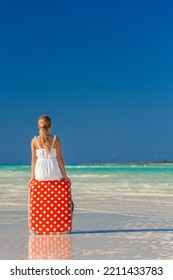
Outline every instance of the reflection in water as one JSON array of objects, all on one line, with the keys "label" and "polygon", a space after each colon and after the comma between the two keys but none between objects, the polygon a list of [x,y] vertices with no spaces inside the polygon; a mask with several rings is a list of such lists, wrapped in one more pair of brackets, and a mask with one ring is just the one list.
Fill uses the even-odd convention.
[{"label": "reflection in water", "polygon": [[30,235],[29,238],[29,260],[57,260],[68,260],[72,259],[72,243],[71,236],[69,235]]}]

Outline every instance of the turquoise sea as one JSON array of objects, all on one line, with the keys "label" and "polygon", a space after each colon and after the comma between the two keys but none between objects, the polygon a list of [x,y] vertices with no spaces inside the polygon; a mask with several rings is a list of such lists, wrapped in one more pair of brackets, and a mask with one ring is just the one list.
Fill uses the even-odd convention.
[{"label": "turquoise sea", "polygon": [[[109,193],[113,192],[117,194],[129,193],[136,195],[153,195],[162,196],[170,194],[171,197],[173,190],[173,164],[144,164],[140,163],[136,164],[128,163],[130,164],[122,164],[117,163],[113,164],[103,164],[69,165],[66,166],[67,173],[72,182],[72,189],[75,195],[76,192],[84,191],[87,193],[98,194],[104,191]],[[30,177],[30,165],[0,165],[0,192],[6,196],[1,196],[1,209],[5,207],[17,207],[19,195],[20,193],[20,205],[22,208],[22,197],[23,199],[23,206],[26,206],[26,193],[28,189],[27,184]]]},{"label": "turquoise sea", "polygon": [[[114,185],[115,188],[120,187],[125,187],[130,186],[131,188],[135,187],[139,187],[139,184],[145,187],[150,188],[155,188],[172,187],[173,177],[173,164],[144,164],[140,163],[132,164],[133,163],[126,164],[113,163],[109,164],[97,164],[67,165],[66,168],[68,176],[71,178],[72,182],[76,185],[80,184],[84,185],[92,181],[92,184],[99,184],[98,187]],[[7,187],[13,186],[20,187],[24,186],[29,179],[30,175],[30,165],[0,165],[0,175],[1,181],[0,186]]]}]

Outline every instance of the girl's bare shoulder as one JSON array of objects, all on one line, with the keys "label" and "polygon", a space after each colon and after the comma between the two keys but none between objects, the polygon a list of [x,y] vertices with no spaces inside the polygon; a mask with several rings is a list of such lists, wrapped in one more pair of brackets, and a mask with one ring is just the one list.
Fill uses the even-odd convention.
[{"label": "girl's bare shoulder", "polygon": [[31,146],[36,147],[36,145],[37,137],[35,135],[31,140]]},{"label": "girl's bare shoulder", "polygon": [[55,140],[54,144],[55,142],[55,147],[58,147],[60,144],[60,138],[58,137],[57,136]]}]

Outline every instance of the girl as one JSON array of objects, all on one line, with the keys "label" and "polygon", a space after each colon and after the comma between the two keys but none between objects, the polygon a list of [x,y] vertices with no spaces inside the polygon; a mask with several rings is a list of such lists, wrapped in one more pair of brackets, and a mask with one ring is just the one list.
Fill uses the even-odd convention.
[{"label": "girl", "polygon": [[67,177],[64,165],[63,156],[62,158],[60,140],[55,136],[50,135],[51,124],[51,120],[49,116],[45,115],[38,118],[38,125],[40,136],[36,137],[36,136],[32,139],[31,144],[32,161],[31,166],[31,178],[29,182],[29,185],[34,179],[39,180],[56,180],[64,178],[65,179],[70,183],[70,179]]},{"label": "girl", "polygon": [[50,134],[51,125],[52,127],[50,116],[44,115],[38,118],[39,136],[33,138],[31,142],[31,151],[32,155],[31,170],[31,178],[29,182],[30,190],[30,203],[29,208],[30,212],[29,223],[30,232],[41,234],[48,234],[69,232],[71,229],[71,215],[72,211],[71,188],[71,180],[67,177],[61,150],[61,146],[59,138]]}]

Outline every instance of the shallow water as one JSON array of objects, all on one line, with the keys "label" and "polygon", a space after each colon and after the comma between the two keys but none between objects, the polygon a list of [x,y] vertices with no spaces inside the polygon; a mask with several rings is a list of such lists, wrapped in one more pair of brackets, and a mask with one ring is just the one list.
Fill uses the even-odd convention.
[{"label": "shallow water", "polygon": [[[133,164],[107,164],[105,165],[75,165],[67,166],[67,172],[72,181],[72,192],[75,205],[72,234],[67,237],[33,236],[28,235],[27,219],[28,221],[28,188],[27,183],[30,176],[30,166],[0,166],[0,176],[1,180],[0,187],[0,259],[173,259],[173,245],[172,241],[173,221],[172,215],[173,203],[173,164],[149,164],[151,165]],[[55,246],[51,245],[53,241]]]}]

